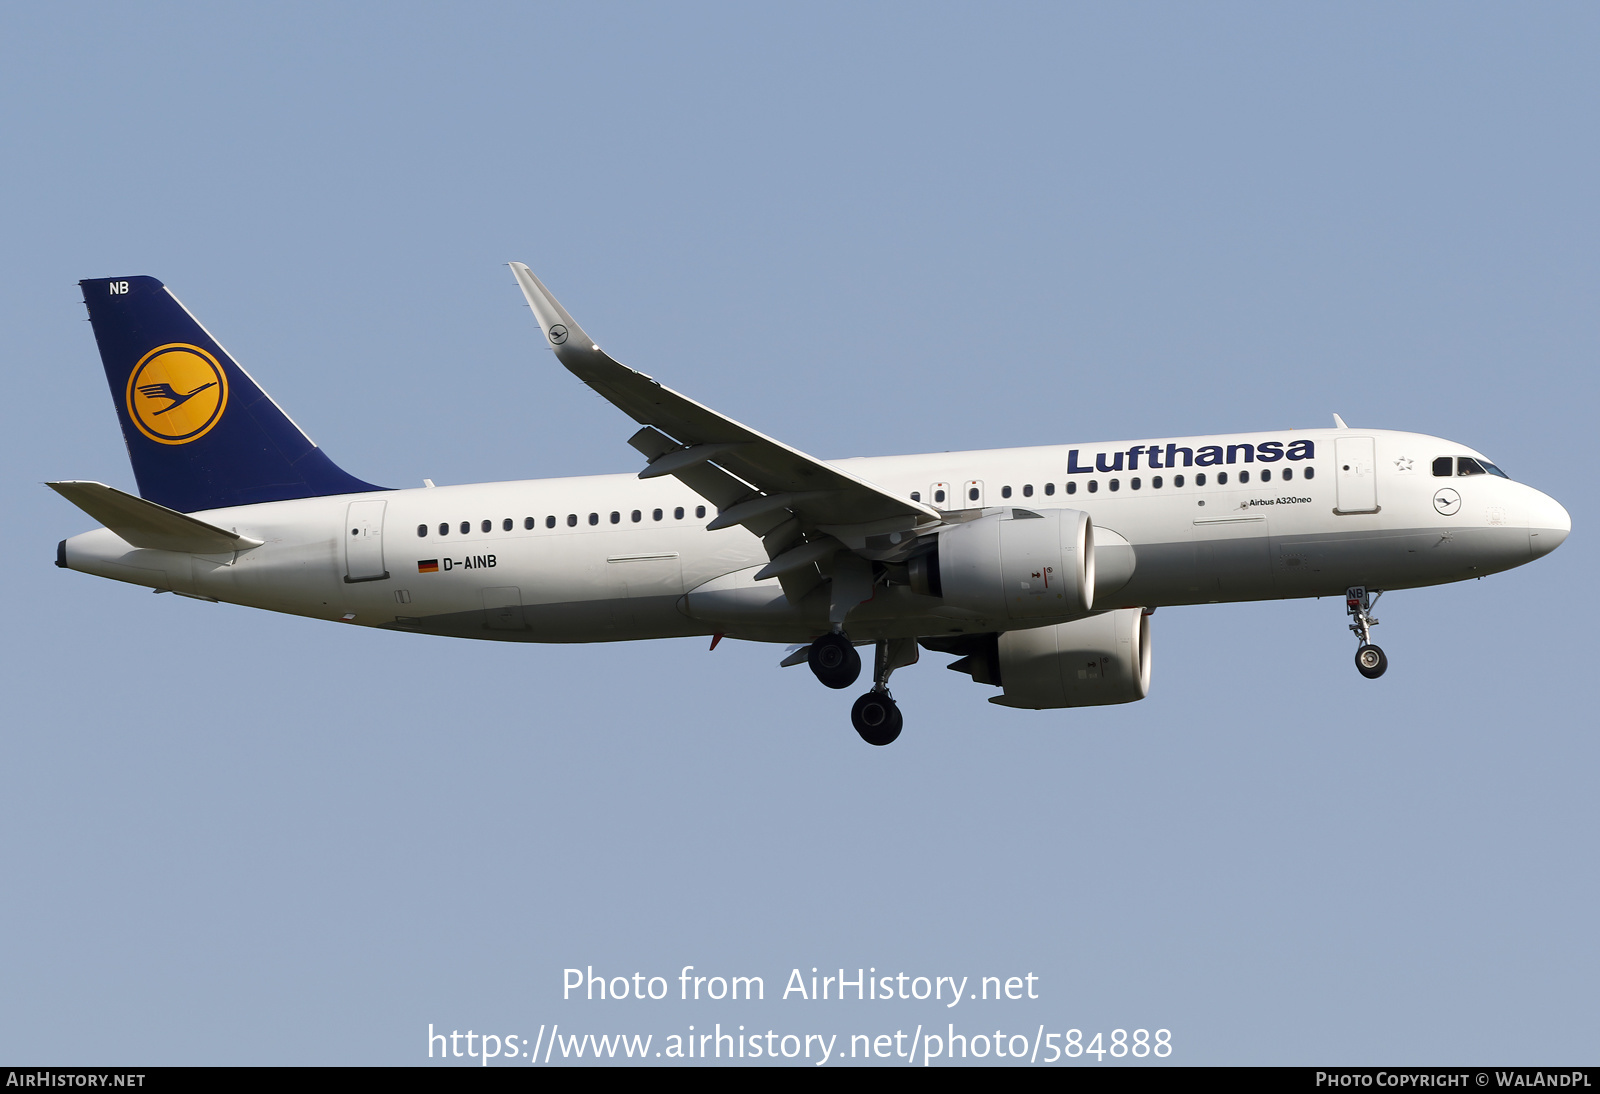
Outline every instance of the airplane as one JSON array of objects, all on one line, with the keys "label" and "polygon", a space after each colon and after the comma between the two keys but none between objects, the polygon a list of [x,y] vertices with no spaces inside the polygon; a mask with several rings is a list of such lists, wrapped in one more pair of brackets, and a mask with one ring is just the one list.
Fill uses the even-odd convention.
[{"label": "airplane", "polygon": [[1149,694],[1152,614],[1159,606],[1343,596],[1361,676],[1383,676],[1388,658],[1370,639],[1380,592],[1467,580],[1519,566],[1555,550],[1571,531],[1570,515],[1556,500],[1509,477],[1480,452],[1438,437],[1388,430],[1335,427],[822,461],[733,420],[606,355],[523,263],[510,268],[557,361],[640,426],[627,441],[647,461],[639,473],[407,489],[381,488],[342,471],[313,443],[157,278],[96,278],[80,283],[138,485],[138,497],[91,480],[46,484],[104,526],[60,541],[56,566],[189,597],[422,635],[518,642],[599,642],[695,636],[790,644],[781,666],[805,665],[829,689],[851,688],[863,670],[858,646],[872,646],[871,687],[853,703],[851,722],[864,742],[881,746],[898,739],[904,722],[888,681],[925,651],[957,656],[947,667],[1000,690],[989,702],[1030,710],[1131,703]]}]

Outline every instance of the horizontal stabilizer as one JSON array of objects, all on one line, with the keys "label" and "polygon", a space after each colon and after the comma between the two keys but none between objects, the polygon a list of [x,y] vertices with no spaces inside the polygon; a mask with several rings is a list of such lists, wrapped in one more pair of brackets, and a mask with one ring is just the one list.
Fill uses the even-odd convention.
[{"label": "horizontal stabilizer", "polygon": [[222,554],[259,547],[263,542],[210,524],[150,501],[126,493],[101,483],[86,481],[64,481],[45,484],[134,547],[194,554]]}]

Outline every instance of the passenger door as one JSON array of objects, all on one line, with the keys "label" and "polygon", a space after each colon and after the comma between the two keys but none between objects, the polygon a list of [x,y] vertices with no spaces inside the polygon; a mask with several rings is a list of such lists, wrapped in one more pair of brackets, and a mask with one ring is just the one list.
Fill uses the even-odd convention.
[{"label": "passenger door", "polygon": [[1378,512],[1376,480],[1375,443],[1371,437],[1340,437],[1335,439],[1336,511],[1341,514]]},{"label": "passenger door", "polygon": [[385,500],[352,501],[347,508],[347,517],[343,530],[346,564],[345,583],[351,583],[386,579],[390,576],[385,568],[382,539],[383,520],[386,504]]}]

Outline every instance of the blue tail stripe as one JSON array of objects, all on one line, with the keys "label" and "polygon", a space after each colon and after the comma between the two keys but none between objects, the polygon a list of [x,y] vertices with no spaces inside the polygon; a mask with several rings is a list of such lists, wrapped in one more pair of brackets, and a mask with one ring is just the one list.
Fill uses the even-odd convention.
[{"label": "blue tail stripe", "polygon": [[80,282],[141,496],[182,513],[261,502],[384,490],[350,475],[333,463],[250,378],[158,279],[148,277],[88,279]]}]

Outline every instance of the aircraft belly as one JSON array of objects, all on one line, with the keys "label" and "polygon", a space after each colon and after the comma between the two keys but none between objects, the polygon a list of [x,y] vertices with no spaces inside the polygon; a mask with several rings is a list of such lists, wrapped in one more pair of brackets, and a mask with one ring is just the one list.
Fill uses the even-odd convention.
[{"label": "aircraft belly", "polygon": [[1355,585],[1387,589],[1411,588],[1462,580],[1508,569],[1527,561],[1526,533],[1523,529],[1470,527],[1442,532],[1437,529],[1385,529],[1278,536],[1273,538],[1272,550],[1276,597],[1341,595],[1346,588]]},{"label": "aircraft belly", "polygon": [[1199,594],[1195,579],[1194,545],[1192,541],[1136,543],[1137,566],[1130,580],[1120,588],[1108,593],[1097,588],[1094,607],[1098,609],[1125,606],[1149,606],[1195,602]]},{"label": "aircraft belly", "polygon": [[1269,598],[1274,595],[1269,550],[1269,527],[1265,517],[1238,517],[1194,522],[1195,540],[1195,581],[1200,599],[1205,601],[1230,602]]},{"label": "aircraft belly", "polygon": [[466,610],[411,617],[397,616],[378,625],[386,629],[479,640],[543,643],[582,643],[692,636],[706,633],[707,628],[682,615],[676,608],[677,597],[651,597],[632,606],[632,619],[619,624],[617,605],[611,601],[550,602],[521,605],[521,626],[504,625],[504,612],[491,608],[470,608]]},{"label": "aircraft belly", "polygon": [[1527,531],[1517,528],[1383,529],[1252,535],[1242,522],[1239,526],[1197,525],[1195,543],[1137,543],[1138,566],[1132,581],[1103,601],[1097,597],[1096,608],[1127,605],[1150,606],[1341,595],[1351,585],[1390,589],[1416,587],[1467,579],[1509,569],[1528,560]]}]

